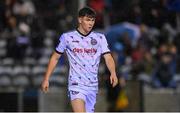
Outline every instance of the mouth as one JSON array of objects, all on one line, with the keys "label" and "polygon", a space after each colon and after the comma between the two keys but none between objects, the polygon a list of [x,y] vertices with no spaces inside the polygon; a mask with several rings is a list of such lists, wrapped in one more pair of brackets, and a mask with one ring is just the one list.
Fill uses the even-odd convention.
[{"label": "mouth", "polygon": [[89,29],[92,29],[92,27],[89,27]]}]

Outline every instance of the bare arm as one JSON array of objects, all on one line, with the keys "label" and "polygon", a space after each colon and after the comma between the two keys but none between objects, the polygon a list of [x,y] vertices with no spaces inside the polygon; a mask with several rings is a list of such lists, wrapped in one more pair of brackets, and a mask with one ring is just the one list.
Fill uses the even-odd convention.
[{"label": "bare arm", "polygon": [[110,53],[104,55],[105,62],[107,66],[107,67],[111,74],[110,77],[110,82],[114,88],[118,83],[118,80],[116,75],[115,64],[114,60]]},{"label": "bare arm", "polygon": [[47,92],[49,87],[49,79],[57,64],[59,59],[61,56],[61,54],[59,54],[55,52],[54,52],[51,57],[49,63],[45,74],[44,77],[41,87],[42,87],[43,92]]}]

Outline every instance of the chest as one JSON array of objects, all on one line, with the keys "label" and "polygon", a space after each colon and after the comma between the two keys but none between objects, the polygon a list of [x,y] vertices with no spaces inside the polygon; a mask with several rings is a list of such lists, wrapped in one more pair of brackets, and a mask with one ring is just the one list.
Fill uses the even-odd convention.
[{"label": "chest", "polygon": [[67,49],[71,50],[72,52],[79,53],[96,53],[100,47],[100,41],[96,39],[91,37],[92,38],[72,38],[68,40],[67,41]]}]

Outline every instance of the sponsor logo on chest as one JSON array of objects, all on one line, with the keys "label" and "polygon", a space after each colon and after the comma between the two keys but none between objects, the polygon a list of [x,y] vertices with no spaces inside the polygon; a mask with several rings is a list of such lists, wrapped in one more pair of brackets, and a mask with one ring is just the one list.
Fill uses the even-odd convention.
[{"label": "sponsor logo on chest", "polygon": [[94,55],[97,51],[97,49],[93,48],[74,48],[73,51],[75,53],[94,53]]}]

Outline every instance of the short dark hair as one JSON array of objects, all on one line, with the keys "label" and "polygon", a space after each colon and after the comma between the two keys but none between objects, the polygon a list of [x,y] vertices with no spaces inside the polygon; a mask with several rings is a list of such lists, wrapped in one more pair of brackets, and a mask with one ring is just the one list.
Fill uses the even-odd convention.
[{"label": "short dark hair", "polygon": [[80,9],[78,15],[78,17],[81,17],[86,16],[91,18],[95,18],[96,17],[96,13],[92,8],[88,7],[83,7],[85,8]]}]

